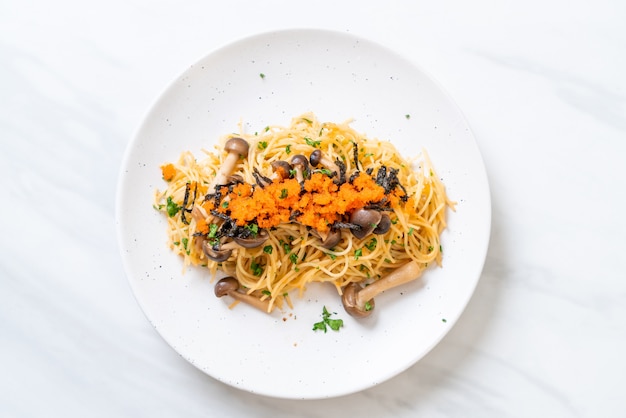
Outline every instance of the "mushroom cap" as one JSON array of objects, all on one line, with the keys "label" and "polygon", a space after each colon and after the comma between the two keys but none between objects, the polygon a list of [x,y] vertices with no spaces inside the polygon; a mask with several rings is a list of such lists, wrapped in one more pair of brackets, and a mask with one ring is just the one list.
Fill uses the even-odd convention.
[{"label": "mushroom cap", "polygon": [[361,208],[353,212],[350,217],[350,223],[360,226],[360,229],[353,229],[352,232],[355,237],[359,239],[363,239],[373,231],[377,226],[381,220],[382,214],[378,211],[369,209],[365,209]]},{"label": "mushroom cap", "polygon": [[244,177],[238,174],[232,174],[227,178],[228,184],[231,184],[244,183]]},{"label": "mushroom cap", "polygon": [[264,229],[260,229],[256,235],[257,236],[252,236],[244,238],[238,237],[233,238],[236,243],[243,247],[248,248],[254,248],[258,247],[264,243],[269,237],[269,233]]},{"label": "mushroom cap", "polygon": [[204,240],[202,244],[202,249],[206,256],[212,260],[217,262],[221,262],[225,261],[229,258],[232,253],[232,249],[219,250],[215,251],[208,241]]},{"label": "mushroom cap", "polygon": [[239,286],[239,282],[233,276],[228,276],[218,281],[215,286],[214,289],[215,296],[219,298],[229,294],[230,293],[238,290]]},{"label": "mushroom cap", "polygon": [[296,154],[298,155],[294,155],[291,159],[291,164],[294,166],[300,166],[302,170],[304,170],[308,169],[309,165],[308,159],[303,155],[301,154]]},{"label": "mushroom cap", "polygon": [[353,282],[346,286],[343,290],[342,301],[343,306],[347,313],[356,318],[363,318],[369,316],[372,312],[375,306],[374,299],[368,300],[370,307],[367,311],[364,306],[358,306],[357,297],[358,292],[361,290],[361,286],[358,284]]},{"label": "mushroom cap", "polygon": [[290,171],[292,170],[292,166],[288,162],[280,160],[279,160],[271,162],[271,166],[272,168],[274,173],[278,174],[282,179],[285,179],[290,177]]},{"label": "mushroom cap", "polygon": [[381,215],[381,219],[374,230],[372,232],[375,234],[384,234],[389,231],[389,230],[391,226],[391,221],[390,217],[386,213],[382,213]]},{"label": "mushroom cap", "polygon": [[323,156],[321,150],[317,149],[316,148],[311,154],[309,158],[310,164],[314,167],[315,167],[321,163],[321,160]]},{"label": "mushroom cap", "polygon": [[225,144],[224,148],[227,152],[231,153],[235,153],[241,155],[247,155],[249,150],[249,146],[248,142],[244,139],[239,137],[231,137]]},{"label": "mushroom cap", "polygon": [[330,232],[322,242],[322,246],[325,248],[330,249],[334,247],[340,242],[341,238],[342,235],[340,230],[334,229],[331,228]]}]

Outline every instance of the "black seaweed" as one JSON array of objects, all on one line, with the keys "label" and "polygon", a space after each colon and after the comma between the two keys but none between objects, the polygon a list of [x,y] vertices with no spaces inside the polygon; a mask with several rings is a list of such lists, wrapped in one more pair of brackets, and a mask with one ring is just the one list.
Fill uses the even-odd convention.
[{"label": "black seaweed", "polygon": [[[181,207],[181,219],[183,223],[188,225],[189,221],[186,218],[186,213],[191,213],[193,208],[194,203],[196,199],[197,191],[197,183],[195,184],[193,193],[193,197],[190,203],[189,200],[191,186],[190,183],[186,183],[185,193],[182,206]],[[189,209],[187,206],[190,204]]]}]

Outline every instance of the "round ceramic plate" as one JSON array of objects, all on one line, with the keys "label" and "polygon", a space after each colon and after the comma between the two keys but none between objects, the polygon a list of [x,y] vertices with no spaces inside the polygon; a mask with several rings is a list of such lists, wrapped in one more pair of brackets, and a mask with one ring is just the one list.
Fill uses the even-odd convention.
[{"label": "round ceramic plate", "polygon": [[[245,391],[274,397],[307,399],[333,397],[366,389],[393,377],[418,361],[444,337],[462,312],[474,290],[482,270],[490,233],[490,199],[486,175],[478,147],[460,111],[439,86],[417,66],[380,45],[348,34],[316,30],[287,30],[250,37],[221,48],[190,67],[155,102],[128,147],[120,175],[117,202],[117,227],[122,256],[130,284],[144,313],[161,336],[185,359],[214,378]],[[264,314],[241,304],[229,310],[229,301],[214,297],[212,280],[206,270],[195,268],[183,271],[182,260],[167,247],[165,218],[152,208],[154,189],[164,187],[159,166],[175,159],[186,149],[201,157],[201,149],[212,149],[219,136],[239,130],[239,125],[251,133],[271,124],[289,125],[291,118],[308,111],[314,112],[321,121],[341,122],[353,118],[352,127],[369,137],[393,142],[406,157],[416,156],[422,148],[426,149],[452,200],[457,202],[456,212],[449,212],[449,226],[442,236],[443,266],[428,269],[421,279],[378,296],[374,315],[357,321],[346,313],[333,286],[311,285],[302,299],[294,298],[294,310]],[[345,322],[341,331],[313,332],[313,323],[320,321],[324,306]]]}]

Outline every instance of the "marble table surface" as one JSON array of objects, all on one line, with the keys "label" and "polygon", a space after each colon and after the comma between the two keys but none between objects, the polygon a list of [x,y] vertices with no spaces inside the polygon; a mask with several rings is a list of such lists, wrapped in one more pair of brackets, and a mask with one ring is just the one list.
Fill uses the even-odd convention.
[{"label": "marble table surface", "polygon": [[[616,0],[473,1],[261,1],[195,2],[130,0],[101,2],[4,0],[0,4],[0,177],[3,195],[0,213],[0,417],[332,417],[355,416],[396,417],[616,417],[626,414],[626,251],[626,3]],[[306,401],[265,398],[222,384],[192,366],[167,345],[146,319],[133,296],[122,265],[115,229],[115,191],[124,152],[147,109],[164,88],[187,67],[219,46],[258,32],[300,27],[330,29],[369,38],[404,55],[432,74],[447,90],[467,116],[484,159],[492,196],[492,233],[482,276],[465,312],[444,339],[418,363],[396,377],[364,391],[336,398]]]}]

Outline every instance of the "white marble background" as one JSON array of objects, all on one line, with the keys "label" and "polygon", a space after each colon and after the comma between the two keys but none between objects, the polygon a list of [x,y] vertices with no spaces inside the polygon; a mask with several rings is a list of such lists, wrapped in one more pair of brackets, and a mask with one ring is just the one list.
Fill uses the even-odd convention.
[{"label": "white marble background", "polygon": [[[398,417],[626,417],[626,3],[620,0],[432,1],[197,1],[111,0],[107,2],[0,0],[0,325],[0,417],[332,417],[355,416]],[[439,80],[464,110],[482,151],[492,189],[493,209],[492,238],[482,278],[462,318],[436,348],[408,371],[376,387],[350,396],[320,401],[278,400],[252,395],[216,382],[180,358],[155,332],[138,307],[125,278],[117,246],[114,219],[116,180],[125,148],[152,101],[183,70],[216,47],[259,31],[297,27],[316,27],[350,32],[383,43],[416,61]]]}]

